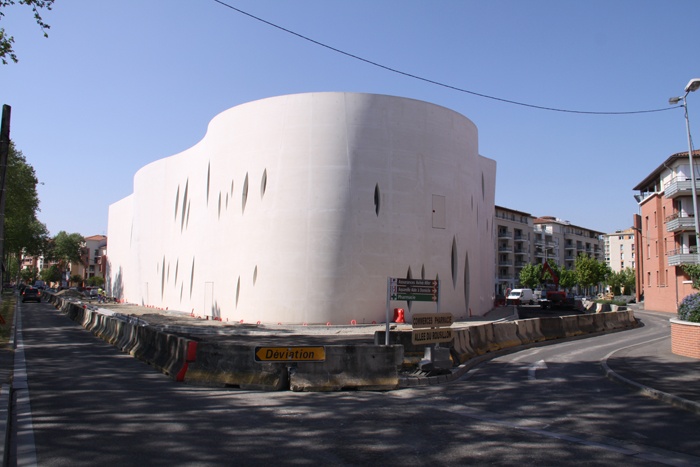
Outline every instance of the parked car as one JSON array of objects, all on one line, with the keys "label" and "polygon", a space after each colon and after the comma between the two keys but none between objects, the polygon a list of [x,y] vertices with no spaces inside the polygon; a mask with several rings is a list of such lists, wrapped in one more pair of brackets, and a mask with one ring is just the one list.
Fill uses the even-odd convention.
[{"label": "parked car", "polygon": [[21,301],[23,302],[32,301],[41,302],[42,292],[40,289],[28,286],[22,291],[22,297]]}]

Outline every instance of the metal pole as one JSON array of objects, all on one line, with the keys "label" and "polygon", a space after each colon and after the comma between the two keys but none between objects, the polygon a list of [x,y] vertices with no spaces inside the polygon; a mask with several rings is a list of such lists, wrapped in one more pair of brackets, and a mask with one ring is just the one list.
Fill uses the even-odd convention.
[{"label": "metal pole", "polygon": [[390,342],[390,323],[389,321],[390,299],[391,277],[387,277],[387,291],[386,310],[386,314],[385,337],[385,345],[388,346]]},{"label": "metal pole", "polygon": [[[683,104],[685,112],[686,127],[687,131],[688,148],[689,164],[691,176],[691,187],[693,200],[694,222],[696,244],[695,249],[696,249],[695,253],[698,254],[698,248],[700,245],[700,219],[698,213],[696,178],[694,167],[691,135],[690,130],[687,102],[686,98],[688,94],[687,91],[683,98]],[[700,264],[700,261],[696,258],[696,264]]]}]

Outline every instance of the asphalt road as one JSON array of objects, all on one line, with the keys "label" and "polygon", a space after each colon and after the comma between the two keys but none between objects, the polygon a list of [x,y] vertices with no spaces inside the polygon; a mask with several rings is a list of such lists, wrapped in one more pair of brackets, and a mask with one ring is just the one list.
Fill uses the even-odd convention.
[{"label": "asphalt road", "polygon": [[46,303],[21,305],[22,323],[17,348],[26,368],[26,389],[17,389],[11,465],[71,466],[92,465],[406,465],[700,465],[700,417],[634,393],[627,387],[605,378],[599,361],[612,351],[654,337],[659,325],[650,317],[643,317],[646,326],[632,330],[534,348],[498,357],[470,371],[461,380],[444,385],[385,392],[301,393],[201,389],[179,384],[99,340]]}]

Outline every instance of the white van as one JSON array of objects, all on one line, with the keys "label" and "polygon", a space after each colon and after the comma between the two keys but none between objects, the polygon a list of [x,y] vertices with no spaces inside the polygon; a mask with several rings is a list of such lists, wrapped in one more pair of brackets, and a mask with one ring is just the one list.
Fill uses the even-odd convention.
[{"label": "white van", "polygon": [[506,298],[506,305],[517,305],[534,304],[535,300],[534,295],[532,289],[525,288],[523,289],[513,289],[510,293]]}]

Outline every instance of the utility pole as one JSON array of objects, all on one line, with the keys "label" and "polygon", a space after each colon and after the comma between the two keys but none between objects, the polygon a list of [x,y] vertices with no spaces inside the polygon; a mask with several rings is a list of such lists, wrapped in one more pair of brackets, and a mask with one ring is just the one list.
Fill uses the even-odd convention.
[{"label": "utility pole", "polygon": [[4,233],[5,215],[6,189],[6,175],[10,141],[10,126],[11,106],[4,104],[2,112],[2,119],[0,125],[0,291],[4,283],[5,273],[4,253],[5,239]]}]

